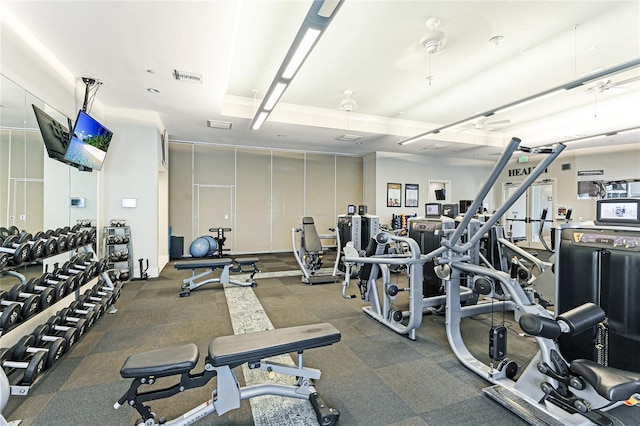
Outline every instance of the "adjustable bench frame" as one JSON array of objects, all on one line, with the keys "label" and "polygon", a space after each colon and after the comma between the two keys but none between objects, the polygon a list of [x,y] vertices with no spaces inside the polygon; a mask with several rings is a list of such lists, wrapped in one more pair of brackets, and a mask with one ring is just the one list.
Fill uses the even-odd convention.
[{"label": "adjustable bench frame", "polygon": [[[198,348],[191,344],[133,355],[126,360],[121,370],[121,377],[134,379],[128,391],[113,405],[117,410],[126,403],[135,408],[142,417],[142,422],[145,426],[166,425],[189,425],[215,412],[220,415],[239,407],[242,400],[264,395],[273,395],[310,400],[320,425],[333,425],[338,421],[339,411],[327,407],[312,385],[311,380],[320,378],[321,372],[316,369],[303,367],[303,350],[330,345],[340,340],[340,332],[330,324],[315,324],[214,338],[210,344],[204,371],[192,375],[190,371],[198,361]],[[217,377],[217,388],[212,391],[212,398],[177,418],[167,422],[163,419],[157,420],[146,402],[166,398],[186,390],[205,386],[213,377]],[[240,387],[233,369],[246,363],[250,368],[296,377],[294,385],[268,383]],[[170,387],[140,393],[138,388],[143,385],[153,385],[158,378],[180,375],[180,382]],[[294,352],[298,354],[297,366],[292,366],[266,360],[266,358]]]},{"label": "adjustable bench frame", "polygon": [[[174,267],[178,270],[192,269],[192,276],[183,280],[182,291],[179,296],[185,297],[190,295],[190,291],[210,283],[231,284],[244,287],[257,285],[254,279],[255,273],[260,272],[257,266],[258,258],[238,258],[234,260],[227,258],[205,259],[181,261],[175,262]],[[251,273],[250,277],[244,282],[234,280],[230,278],[230,272],[238,273],[240,272]],[[198,282],[195,281],[210,274],[222,267],[220,278],[211,278]],[[204,268],[209,269],[196,275],[196,269],[202,269]],[[244,269],[248,266],[251,269]]]}]

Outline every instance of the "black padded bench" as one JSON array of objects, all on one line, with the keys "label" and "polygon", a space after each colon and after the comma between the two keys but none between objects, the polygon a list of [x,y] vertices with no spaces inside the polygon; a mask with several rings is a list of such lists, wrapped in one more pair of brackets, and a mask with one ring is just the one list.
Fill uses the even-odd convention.
[{"label": "black padded bench", "polygon": [[[213,390],[211,399],[176,419],[161,424],[170,425],[187,425],[214,412],[220,415],[239,407],[241,400],[263,395],[275,395],[301,399],[309,399],[315,411],[319,423],[323,425],[334,425],[340,414],[335,410],[327,407],[314,389],[311,380],[319,379],[321,371],[302,366],[302,353],[307,350],[340,342],[341,334],[332,324],[321,323],[226,336],[216,337],[210,342],[204,372],[191,373],[198,361],[199,353],[196,344],[189,344],[132,355],[127,358],[120,371],[121,377],[134,379],[129,389],[114,406],[116,410],[126,403],[132,406],[141,414],[143,421],[155,420],[155,415],[144,402],[165,398],[189,389],[203,386],[217,376],[217,389]],[[288,385],[270,382],[241,388],[232,369],[246,363],[252,368],[297,377],[294,385]],[[153,384],[157,378],[180,375],[180,382],[167,388],[138,392],[140,386]],[[280,364],[267,358],[294,352],[298,354],[298,366]]]},{"label": "black padded bench", "polygon": [[[258,257],[244,257],[235,259],[225,258],[215,258],[191,260],[178,261],[174,263],[174,267],[178,270],[192,270],[192,276],[183,280],[182,291],[179,295],[183,297],[190,295],[190,291],[209,283],[233,284],[240,286],[256,286],[257,284],[254,279],[255,274],[259,271],[257,267]],[[244,283],[230,278],[230,272],[238,273],[243,272],[252,274]],[[223,269],[219,278],[211,278],[198,282],[196,280],[212,273],[221,268]],[[205,269],[207,270],[196,275],[196,269]]]}]

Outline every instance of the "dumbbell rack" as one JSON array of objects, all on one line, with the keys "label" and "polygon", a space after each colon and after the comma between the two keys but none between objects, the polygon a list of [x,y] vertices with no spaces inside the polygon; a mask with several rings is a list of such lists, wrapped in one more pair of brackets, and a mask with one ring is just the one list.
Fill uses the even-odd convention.
[{"label": "dumbbell rack", "polygon": [[[79,298],[81,294],[90,289],[98,282],[98,278],[95,277],[81,287],[77,288],[73,293],[69,294],[44,310],[40,312],[26,321],[21,323],[0,336],[0,347],[11,347],[15,345],[20,338],[31,333],[48,318],[54,315],[63,308],[68,307],[71,303]],[[27,396],[32,385],[31,386],[15,385],[11,385],[11,395]],[[111,305],[109,313],[115,313],[116,309]],[[107,280],[108,285],[113,286],[110,280]],[[39,376],[34,383],[38,382],[42,376]],[[101,274],[103,280],[106,274]]]},{"label": "dumbbell rack", "polygon": [[[126,225],[123,226],[105,226],[103,232],[103,254],[110,257],[109,265],[109,269],[117,269],[121,271],[126,268],[127,268],[131,277],[133,273],[133,259],[131,233],[130,227]],[[113,254],[122,250],[126,249],[128,253],[127,259],[119,260],[111,260]],[[127,242],[113,242],[112,240],[119,237],[122,238]]]}]

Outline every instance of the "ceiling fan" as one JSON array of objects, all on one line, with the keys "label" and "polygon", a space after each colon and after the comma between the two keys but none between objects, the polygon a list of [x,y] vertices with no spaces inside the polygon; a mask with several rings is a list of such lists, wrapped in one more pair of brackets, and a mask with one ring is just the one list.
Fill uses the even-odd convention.
[{"label": "ceiling fan", "polygon": [[482,117],[459,127],[462,127],[457,131],[459,132],[470,129],[479,130],[487,130],[494,131],[503,128],[510,123],[509,119],[498,120],[494,121],[487,121],[487,117]]},{"label": "ceiling fan", "polygon": [[609,78],[604,79],[597,82],[591,86],[585,89],[585,93],[600,93],[611,90],[616,90],[616,91],[629,89],[629,87],[623,85],[635,82],[640,80],[640,76],[636,76],[627,79],[616,82],[614,82]]}]

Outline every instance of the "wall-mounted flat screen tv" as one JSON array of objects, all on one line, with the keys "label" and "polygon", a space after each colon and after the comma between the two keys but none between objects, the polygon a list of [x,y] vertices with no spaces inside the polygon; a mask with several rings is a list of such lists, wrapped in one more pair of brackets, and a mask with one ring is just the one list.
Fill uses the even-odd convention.
[{"label": "wall-mounted flat screen tv", "polygon": [[54,159],[65,162],[64,159],[65,154],[69,140],[69,129],[54,119],[37,106],[32,104],[33,109],[37,120],[48,156]]},{"label": "wall-mounted flat screen tv", "polygon": [[64,159],[90,169],[101,170],[113,133],[83,111],[81,110],[78,115],[66,152],[65,151]]}]

